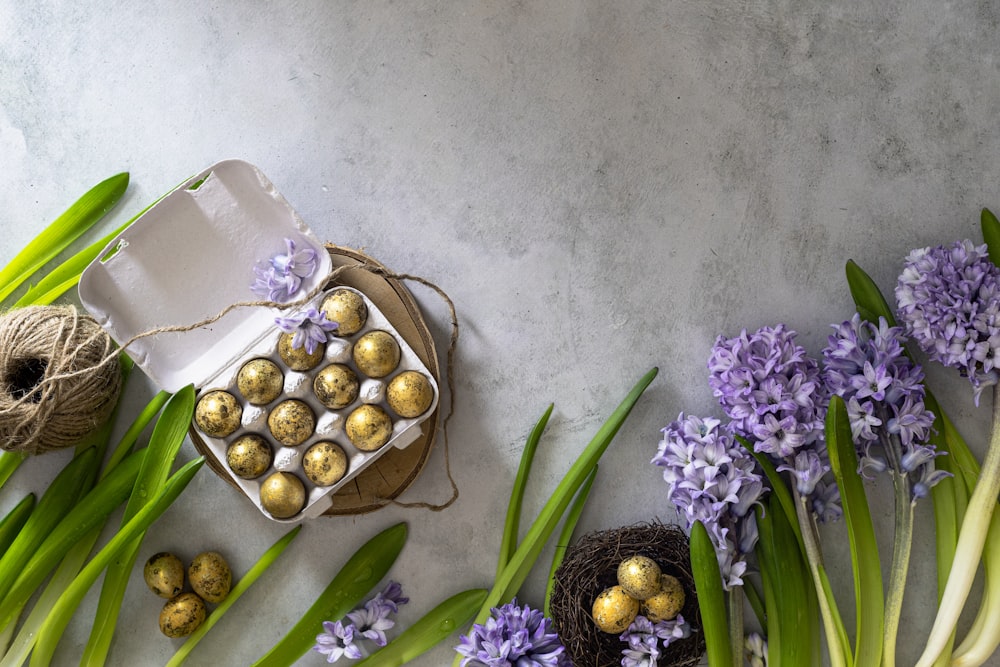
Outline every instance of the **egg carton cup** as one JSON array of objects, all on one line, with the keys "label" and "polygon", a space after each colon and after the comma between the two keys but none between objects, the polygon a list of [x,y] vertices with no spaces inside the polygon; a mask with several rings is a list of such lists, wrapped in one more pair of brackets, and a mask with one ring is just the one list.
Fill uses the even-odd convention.
[{"label": "egg carton cup", "polygon": [[[278,341],[283,332],[276,327],[247,349],[243,356],[208,380],[201,394],[216,390],[225,390],[239,400],[242,409],[241,427],[224,438],[212,437],[199,430],[198,434],[214,457],[225,465],[227,447],[241,436],[253,434],[263,437],[272,448],[273,458],[271,467],[259,477],[250,480],[239,477],[226,467],[230,480],[244,492],[264,514],[276,521],[292,523],[324,514],[331,508],[332,496],[393,448],[405,449],[422,434],[420,426],[437,408],[439,392],[434,376],[382,312],[367,296],[354,288],[338,287],[323,292],[303,307],[302,311],[311,307],[318,309],[328,294],[340,289],[352,291],[364,299],[368,314],[364,328],[349,336],[328,335],[323,359],[315,368],[305,371],[295,371],[288,368],[277,352]],[[246,362],[259,358],[270,359],[284,372],[284,392],[267,405],[250,405],[237,389],[237,375]],[[367,333],[378,330],[390,333],[400,347],[400,361],[396,368],[384,378],[367,377],[353,362],[353,344]],[[354,446],[344,431],[345,420],[352,411],[364,404],[381,406],[393,420],[392,435],[386,443],[373,452],[363,451]],[[386,386],[391,379],[404,371],[416,371],[425,376],[433,388],[433,398],[429,408],[416,418],[399,417],[386,402]],[[301,400],[311,408],[315,417],[314,433],[301,444],[293,446],[280,444],[271,434],[266,420],[272,408],[289,398]],[[305,486],[307,498],[304,508],[292,518],[282,519],[269,514],[260,501],[260,489],[264,480],[276,471],[295,474]],[[333,363],[346,365],[357,375],[360,385],[357,399],[345,408],[334,410],[327,407],[317,398],[312,385],[316,374],[326,366]],[[347,471],[339,481],[329,486],[317,486],[302,471],[302,458],[311,446],[322,441],[334,442],[342,448],[347,458]]]}]

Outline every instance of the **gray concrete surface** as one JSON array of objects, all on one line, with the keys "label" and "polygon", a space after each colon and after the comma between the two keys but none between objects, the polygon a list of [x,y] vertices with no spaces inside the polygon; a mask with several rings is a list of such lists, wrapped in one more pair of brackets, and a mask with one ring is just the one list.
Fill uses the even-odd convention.
[{"label": "gray concrete surface", "polygon": [[[367,516],[311,521],[276,571],[263,578],[195,652],[191,664],[246,665],[278,639],[358,544],[396,520],[410,523],[410,540],[392,573],[412,600],[399,617],[404,627],[453,591],[490,585],[509,490],[526,435],[549,401],[557,404],[531,480],[525,512],[536,512],[577,453],[637,378],[654,365],[661,371],[606,457],[580,528],[584,532],[673,515],[658,470],[649,464],[662,427],[682,411],[719,415],[705,380],[707,352],[716,335],[785,321],[818,354],[830,325],[852,314],[842,268],[853,257],[888,291],[909,248],[977,236],[980,207],[1000,208],[999,6],[989,0],[849,2],[843,0],[435,2],[0,2],[0,261],[6,261],[91,184],[121,170],[131,172],[130,193],[103,229],[119,224],[184,178],[222,158],[241,157],[261,167],[323,240],[363,249],[393,269],[429,278],[454,298],[462,328],[454,367],[456,412],[450,424],[451,469],[462,496],[444,513],[391,507]],[[210,547],[227,553],[239,574],[285,531],[206,470],[145,539],[143,554],[168,549],[191,555]],[[922,502],[900,644],[900,664],[913,663],[931,622],[935,597],[931,505]],[[135,576],[109,662],[115,665],[162,665],[176,647],[155,629],[159,605]],[[975,409],[964,384],[946,372],[930,371],[955,419],[981,452],[989,407]],[[56,453],[29,462],[0,495],[3,509],[27,490],[42,488],[66,457]],[[405,500],[442,502],[449,496],[442,446]],[[827,529],[833,576],[851,625],[849,561],[840,526]],[[444,349],[448,315],[434,294],[416,285],[416,293]],[[885,547],[891,540],[891,497],[883,482],[870,489]],[[75,662],[89,629],[74,621],[60,647],[59,664]],[[541,605],[548,549],[520,596]],[[449,644],[413,663],[430,667],[451,663]],[[128,397],[136,410],[155,390]],[[324,663],[313,653],[300,664]]]}]

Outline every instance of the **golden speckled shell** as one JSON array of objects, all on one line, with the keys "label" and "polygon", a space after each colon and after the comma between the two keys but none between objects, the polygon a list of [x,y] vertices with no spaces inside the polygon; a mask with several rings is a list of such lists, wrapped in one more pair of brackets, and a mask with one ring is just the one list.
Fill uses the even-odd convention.
[{"label": "golden speckled shell", "polygon": [[368,452],[378,450],[392,437],[392,420],[384,409],[376,405],[365,404],[358,407],[348,416],[345,422],[345,431],[352,444],[360,450]]},{"label": "golden speckled shell", "polygon": [[301,372],[313,369],[322,362],[325,352],[325,344],[321,343],[316,345],[312,354],[309,354],[304,346],[296,348],[291,345],[295,334],[283,333],[279,336],[277,348],[278,353],[283,362],[292,370]]},{"label": "golden speckled shell", "polygon": [[617,569],[617,580],[627,594],[638,600],[643,600],[657,593],[660,589],[660,582],[661,570],[658,564],[652,559],[646,556],[635,555],[622,560]]},{"label": "golden speckled shell", "polygon": [[318,486],[329,486],[334,484],[345,476],[348,466],[347,458],[343,449],[335,443],[327,441],[322,441],[311,446],[304,455],[302,464],[305,476]]},{"label": "golden speckled shell", "polygon": [[255,434],[248,434],[238,438],[228,445],[226,453],[227,464],[232,472],[239,477],[245,479],[255,479],[265,473],[273,461],[273,454],[270,446],[264,438]]},{"label": "golden speckled shell", "polygon": [[617,585],[608,588],[601,592],[593,603],[592,616],[598,628],[603,632],[619,634],[625,631],[634,620],[639,611],[640,603],[626,593],[622,587]]},{"label": "golden speckled shell", "polygon": [[288,399],[275,406],[269,414],[267,420],[270,431],[274,438],[281,443],[288,446],[295,446],[303,443],[313,434],[315,426],[315,416],[311,408],[303,401],[296,399]]},{"label": "golden speckled shell", "polygon": [[415,418],[427,411],[434,399],[434,390],[430,380],[423,374],[412,369],[398,374],[387,384],[386,399],[391,409],[403,418]]},{"label": "golden speckled shell", "polygon": [[195,593],[187,592],[179,595],[166,602],[160,614],[159,623],[162,634],[172,638],[178,638],[187,636],[194,632],[205,620],[207,613],[204,601]]},{"label": "golden speckled shell", "polygon": [[224,600],[229,593],[231,588],[232,575],[230,567],[223,557],[217,552],[212,551],[199,554],[193,560],[188,569],[188,579],[194,592],[207,602],[216,604]]},{"label": "golden speckled shell", "polygon": [[303,508],[306,500],[306,494],[304,486],[301,480],[293,474],[285,472],[275,472],[262,483],[260,490],[260,499],[262,507],[275,518],[284,519],[294,516]]},{"label": "golden speckled shell", "polygon": [[159,552],[149,558],[144,567],[144,581],[153,593],[162,598],[170,599],[176,596],[183,590],[185,577],[183,562],[176,555],[166,552]]},{"label": "golden speckled shell", "polygon": [[346,365],[340,364],[330,364],[318,372],[313,383],[314,392],[319,400],[327,407],[334,410],[342,409],[348,406],[356,400],[359,394],[360,384],[356,373]]},{"label": "golden speckled shell", "polygon": [[387,376],[395,370],[399,364],[401,356],[401,351],[398,343],[392,335],[386,331],[376,330],[365,334],[356,341],[353,348],[353,357],[355,364],[360,372],[369,377],[380,378]]},{"label": "golden speckled shell", "polygon": [[368,310],[363,298],[358,294],[348,289],[338,289],[327,296],[322,303],[320,311],[326,314],[326,319],[337,323],[338,327],[333,333],[337,336],[348,336],[358,332],[363,328],[367,320]]},{"label": "golden speckled shell", "polygon": [[246,362],[241,368],[237,376],[237,388],[246,400],[253,405],[264,405],[271,402],[281,395],[284,385],[284,376],[279,366],[269,359],[257,358]]},{"label": "golden speckled shell", "polygon": [[195,412],[195,422],[199,429],[209,436],[219,438],[228,436],[237,430],[241,425],[242,413],[242,407],[235,397],[228,392],[221,390],[214,390],[207,393],[199,399]]},{"label": "golden speckled shell", "polygon": [[686,595],[681,583],[677,578],[664,573],[661,577],[661,590],[643,601],[642,606],[645,616],[651,621],[655,622],[673,619],[680,613],[685,603]]}]

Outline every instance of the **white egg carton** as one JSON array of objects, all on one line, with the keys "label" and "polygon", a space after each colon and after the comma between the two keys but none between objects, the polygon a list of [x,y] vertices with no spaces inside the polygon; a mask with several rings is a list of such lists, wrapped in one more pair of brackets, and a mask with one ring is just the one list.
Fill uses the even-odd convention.
[{"label": "white egg carton", "polygon": [[[438,388],[434,378],[408,344],[365,294],[369,317],[362,331],[342,339],[329,334],[325,361],[309,373],[288,371],[278,358],[276,317],[288,317],[311,306],[318,308],[326,293],[293,310],[241,305],[214,319],[233,304],[259,299],[250,290],[254,265],[285,251],[285,239],[292,239],[297,249],[311,248],[317,252],[318,264],[314,273],[305,279],[292,301],[319,288],[333,266],[325,247],[259,169],[241,160],[225,160],[201,172],[161,199],[118,236],[84,272],[79,285],[80,302],[120,345],[132,340],[126,350],[140,368],[163,389],[174,392],[190,383],[203,392],[228,387],[244,406],[241,429],[226,438],[201,437],[237,486],[272,520],[291,523],[321,515],[332,505],[332,495],[393,447],[406,447],[420,435],[420,424],[437,409]],[[376,452],[360,452],[343,433],[344,418],[357,405],[367,402],[385,405],[385,383],[402,370],[416,370],[429,379],[434,390],[433,405],[419,417],[404,420],[386,407],[393,420],[392,438]],[[329,363],[345,363],[358,373],[351,357],[352,341],[374,328],[390,332],[400,346],[401,358],[398,368],[382,380],[358,375],[362,383],[359,399],[345,410],[330,411],[313,395],[311,375]],[[285,371],[285,394],[267,406],[249,406],[235,389],[236,375],[243,363],[258,356],[275,360]],[[299,398],[313,407],[318,429],[306,442],[295,447],[282,447],[271,437],[266,421],[267,408],[287,398]],[[306,506],[294,517],[279,520],[266,512],[259,501],[259,484],[276,469],[295,473],[307,488]],[[226,448],[233,438],[255,431],[272,445],[273,468],[255,480],[242,480],[226,467]],[[330,487],[317,487],[301,472],[301,457],[312,443],[331,439],[343,448],[350,466],[343,479]],[[162,332],[132,341],[137,335],[167,327],[186,327],[210,319],[214,321],[183,331]]]}]

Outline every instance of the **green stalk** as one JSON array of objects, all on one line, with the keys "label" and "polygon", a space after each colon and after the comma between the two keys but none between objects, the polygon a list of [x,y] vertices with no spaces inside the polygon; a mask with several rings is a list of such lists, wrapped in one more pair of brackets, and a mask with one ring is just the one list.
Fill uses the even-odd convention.
[{"label": "green stalk", "polygon": [[0,489],[25,459],[27,455],[16,452],[2,451],[0,454]]},{"label": "green stalk", "polygon": [[445,600],[385,646],[366,658],[354,664],[354,667],[397,667],[415,659],[453,634],[456,629],[469,621],[486,598],[488,592],[484,589],[472,589],[457,594]]},{"label": "green stalk", "polygon": [[[484,623],[492,608],[510,601],[514,597],[527,576],[546,542],[568,506],[588,475],[608,446],[641,395],[657,374],[658,369],[654,368],[644,375],[604,424],[570,468],[542,509],[505,569],[497,579],[473,623]],[[460,661],[460,656],[456,656],[455,665]]]},{"label": "green stalk", "polygon": [[0,554],[3,554],[10,546],[13,541],[21,530],[34,508],[36,500],[34,494],[29,493],[0,520]]},{"label": "green stalk", "polygon": [[5,601],[0,606],[6,608],[6,597],[23,566],[78,499],[81,491],[99,463],[95,450],[91,448],[74,457],[54,479],[43,495],[18,535],[0,559],[0,600]]},{"label": "green stalk", "polygon": [[894,527],[894,539],[889,581],[884,604],[884,620],[882,666],[887,667],[895,667],[895,650],[912,544],[914,512],[914,502],[910,497],[909,487],[904,476],[896,471],[891,472],[895,496]]},{"label": "green stalk", "polygon": [[187,638],[184,643],[175,653],[165,667],[180,667],[187,658],[190,653],[226,612],[274,562],[279,557],[301,530],[302,526],[300,523],[288,532],[268,549],[243,577],[238,581],[223,601],[219,603],[198,629]]},{"label": "green stalk", "polygon": [[[724,591],[714,545],[704,525],[699,521],[695,521],[691,528],[690,539],[690,554],[692,573],[694,580],[702,622],[702,631],[705,638],[708,667],[729,667],[734,663],[730,644]],[[782,667],[777,663],[769,662],[770,667]]]},{"label": "green stalk", "polygon": [[761,630],[761,634],[766,637],[768,634],[767,612],[766,614],[765,603],[761,593],[749,579],[749,578],[744,579],[745,596],[753,611],[756,617]]},{"label": "green stalk", "polygon": [[840,490],[845,520],[847,526],[854,576],[857,622],[856,645],[854,661],[858,666],[880,665],[884,624],[884,604],[881,568],[873,524],[862,480],[858,472],[858,461],[845,404],[839,396],[833,396],[829,405],[826,422],[826,437],[831,467]]},{"label": "green stalk", "polygon": [[535,453],[542,435],[555,405],[550,404],[529,435],[522,453],[508,505],[496,571],[495,578],[499,577],[515,552],[517,547],[521,509],[528,478]]},{"label": "green stalk", "polygon": [[129,542],[146,529],[165,511],[187,486],[205,462],[204,457],[199,457],[182,466],[168,481],[160,493],[110,539],[108,543],[90,560],[73,581],[63,592],[39,632],[31,659],[31,667],[50,665],[58,641],[78,606],[97,578],[110,562]]},{"label": "green stalk", "polygon": [[[167,402],[155,426],[132,492],[128,500],[122,520],[122,525],[126,524],[150,499],[161,490],[187,433],[194,412],[195,396],[193,387],[188,385],[172,396]],[[81,660],[81,665],[103,665],[106,660],[129,579],[145,533],[140,533],[111,563],[105,576],[92,630]]]},{"label": "green stalk", "polygon": [[322,622],[342,618],[360,602],[386,574],[393,564],[405,543],[407,535],[406,523],[398,523],[383,531],[364,544],[347,562],[309,609],[285,636],[263,656],[254,663],[254,667],[287,667],[293,664],[314,645],[316,636],[322,629]]},{"label": "green stalk", "polygon": [[44,579],[73,546],[93,529],[103,526],[105,518],[126,499],[135,482],[141,465],[145,457],[145,451],[139,451],[128,458],[68,511],[19,569],[18,575],[5,596],[0,615],[0,628],[14,621],[14,607],[26,603]]},{"label": "green stalk", "polygon": [[728,599],[727,610],[727,624],[729,629],[731,653],[733,661],[732,667],[743,667],[744,625],[744,591],[743,586],[732,586],[727,594]]},{"label": "green stalk", "polygon": [[546,593],[543,612],[546,617],[551,617],[550,610],[551,597],[554,590],[557,569],[561,566],[572,539],[577,524],[587,501],[599,467],[595,465],[575,497],[573,503],[569,509],[555,547],[546,587]]},{"label": "green stalk", "polygon": [[0,303],[4,300],[19,286],[40,268],[96,223],[117,203],[127,188],[129,177],[127,173],[121,173],[107,179],[92,188],[36,237],[8,264],[0,272]]},{"label": "green stalk", "polygon": [[785,480],[777,470],[772,462],[764,455],[755,451],[753,445],[746,439],[736,434],[736,439],[753,457],[764,472],[771,486],[771,493],[778,501],[781,509],[786,515],[796,537],[801,552],[804,558],[808,560],[808,555],[803,534],[803,528],[798,520],[798,512],[796,504]]}]

